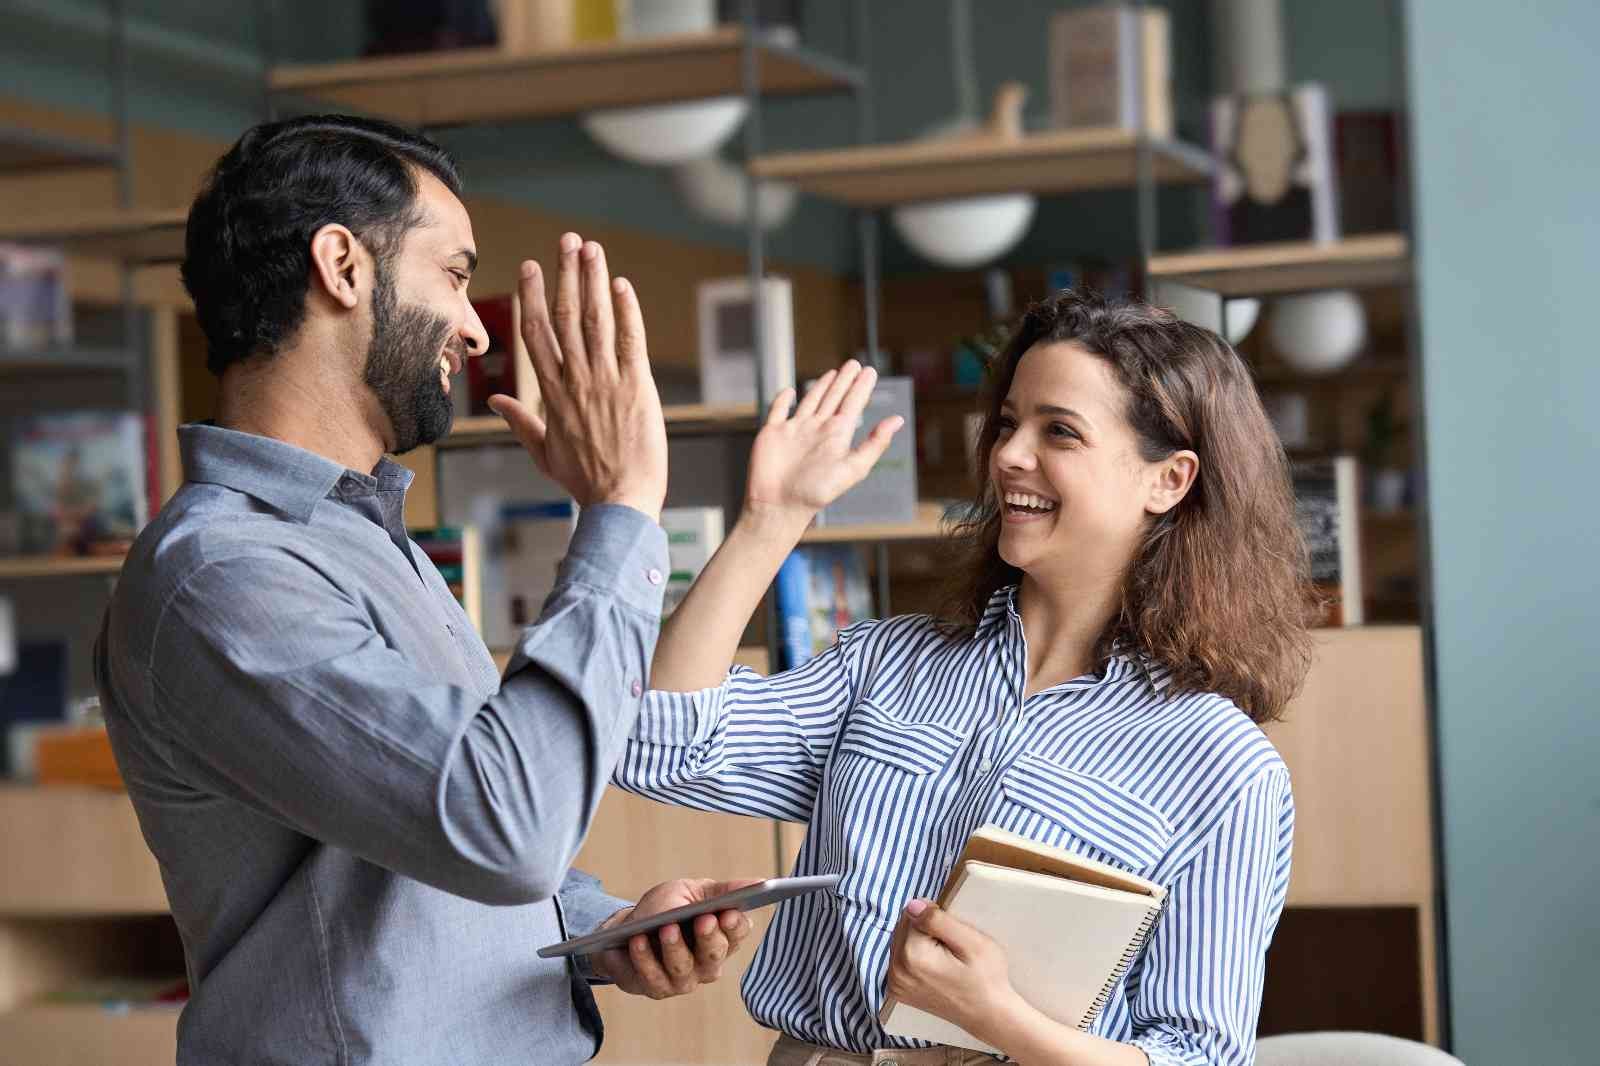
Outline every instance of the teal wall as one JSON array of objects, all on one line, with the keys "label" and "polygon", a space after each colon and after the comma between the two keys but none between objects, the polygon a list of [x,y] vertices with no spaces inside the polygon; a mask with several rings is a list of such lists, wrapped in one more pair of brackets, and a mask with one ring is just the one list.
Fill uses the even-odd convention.
[{"label": "teal wall", "polygon": [[1456,1051],[1468,1064],[1600,1062],[1592,1023],[1600,990],[1600,923],[1592,898],[1600,876],[1600,511],[1594,487],[1600,444],[1594,411],[1600,392],[1600,352],[1593,315],[1600,270],[1600,144],[1592,105],[1600,89],[1600,7],[1591,0],[1550,0],[1520,7],[1497,0],[1411,0],[1407,13],[1430,516],[1449,961]]}]

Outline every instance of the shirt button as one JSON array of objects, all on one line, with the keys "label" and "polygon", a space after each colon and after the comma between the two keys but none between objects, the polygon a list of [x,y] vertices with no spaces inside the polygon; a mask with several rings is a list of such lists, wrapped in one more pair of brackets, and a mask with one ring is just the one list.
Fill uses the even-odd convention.
[{"label": "shirt button", "polygon": [[630,690],[633,697],[638,698],[642,695],[643,689],[642,683],[638,680],[634,680],[631,685]]},{"label": "shirt button", "polygon": [[663,574],[658,568],[652,568],[647,571],[646,578],[651,585],[660,585],[663,580]]},{"label": "shirt button", "polygon": [[981,772],[989,772],[993,767],[992,760],[985,758],[979,763],[979,768]]}]

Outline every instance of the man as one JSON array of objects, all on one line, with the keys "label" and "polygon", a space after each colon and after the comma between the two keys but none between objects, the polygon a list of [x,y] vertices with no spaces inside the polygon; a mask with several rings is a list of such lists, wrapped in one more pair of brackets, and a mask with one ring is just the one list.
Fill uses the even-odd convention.
[{"label": "man", "polygon": [[631,908],[570,867],[636,715],[656,637],[668,554],[658,521],[666,486],[666,438],[636,297],[624,281],[611,282],[599,246],[563,237],[552,324],[538,265],[521,265],[522,329],[536,361],[550,425],[509,397],[496,399],[541,468],[575,496],[582,515],[542,618],[523,632],[503,679],[435,568],[407,538],[401,520],[410,473],[383,456],[438,439],[451,425],[450,380],[488,341],[465,292],[477,257],[453,162],[433,143],[386,124],[326,115],[256,126],[221,158],[191,209],[183,270],[221,387],[217,423],[179,429],[186,483],[134,544],[96,646],[96,675],[114,749],[184,939],[192,996],[179,1027],[179,1063],[578,1064],[596,1052],[602,1031],[587,982],[604,981],[659,999],[713,980],[750,928],[738,912],[699,918],[691,950],[674,926],[593,959],[539,960],[539,946],[719,893],[732,885],[686,880],[659,885]]}]

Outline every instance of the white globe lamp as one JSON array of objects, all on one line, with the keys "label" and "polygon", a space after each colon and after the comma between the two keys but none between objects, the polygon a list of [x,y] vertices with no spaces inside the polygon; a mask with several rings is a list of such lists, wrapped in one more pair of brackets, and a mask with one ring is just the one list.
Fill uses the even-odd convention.
[{"label": "white globe lamp", "polygon": [[1286,363],[1295,370],[1309,375],[1330,374],[1349,364],[1361,350],[1367,340],[1367,323],[1364,308],[1359,298],[1350,290],[1330,290],[1275,299],[1268,324],[1269,338]]}]

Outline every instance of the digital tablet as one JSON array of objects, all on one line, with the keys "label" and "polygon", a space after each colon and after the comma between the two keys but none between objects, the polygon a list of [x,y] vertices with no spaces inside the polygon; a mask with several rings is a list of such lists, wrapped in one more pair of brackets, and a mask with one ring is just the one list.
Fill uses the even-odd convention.
[{"label": "digital tablet", "polygon": [[[841,878],[838,874],[802,877],[773,878],[709,899],[638,919],[631,919],[610,928],[541,948],[536,952],[540,958],[547,958],[590,953],[614,947],[623,947],[632,936],[653,931],[672,923],[688,923],[699,915],[733,910],[750,911],[800,895],[834,887]],[[684,929],[686,942],[692,943],[692,929],[686,925]]]}]

